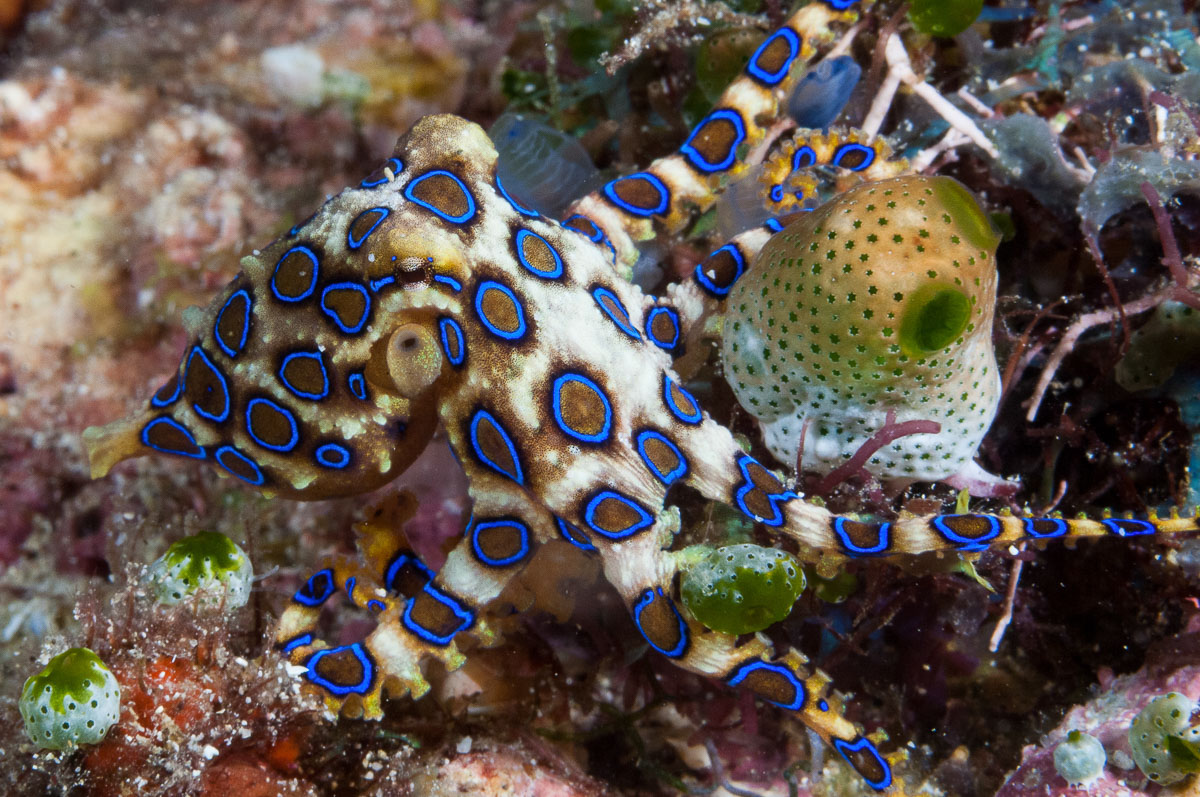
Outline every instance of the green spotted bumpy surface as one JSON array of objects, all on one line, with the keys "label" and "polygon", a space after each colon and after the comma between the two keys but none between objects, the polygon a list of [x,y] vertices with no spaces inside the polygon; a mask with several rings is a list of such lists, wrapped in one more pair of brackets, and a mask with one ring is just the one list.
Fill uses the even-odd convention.
[{"label": "green spotted bumpy surface", "polygon": [[912,176],[861,185],[788,226],[761,249],[753,267],[737,284],[726,306],[724,352],[725,371],[741,404],[760,420],[768,447],[783,462],[794,465],[804,437],[803,468],[827,472],[842,463],[885,426],[914,419],[939,423],[938,433],[906,435],[877,451],[866,468],[882,478],[938,480],[958,472],[971,458],[994,416],[999,394],[999,381],[991,339],[996,281],[994,255],[1000,236],[971,194],[952,178]]}]

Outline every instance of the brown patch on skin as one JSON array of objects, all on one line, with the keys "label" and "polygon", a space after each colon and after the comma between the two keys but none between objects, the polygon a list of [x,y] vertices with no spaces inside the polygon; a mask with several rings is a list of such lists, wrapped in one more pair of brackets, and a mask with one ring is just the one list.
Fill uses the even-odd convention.
[{"label": "brown patch on skin", "polygon": [[787,62],[791,54],[790,46],[784,36],[777,36],[759,55],[756,64],[760,69],[769,74],[777,74]]},{"label": "brown patch on skin", "polygon": [[738,262],[729,250],[723,248],[704,260],[700,266],[701,270],[718,289],[726,289],[732,286],[739,276]]},{"label": "brown patch on skin", "polygon": [[317,265],[309,255],[300,250],[292,250],[278,262],[272,278],[273,284],[277,293],[286,299],[298,299],[311,289],[315,284],[315,272]]},{"label": "brown patch on skin", "polygon": [[434,635],[440,637],[447,637],[461,627],[464,621],[452,611],[450,607],[435,598],[427,592],[423,590],[413,596],[409,616],[412,622]]},{"label": "brown patch on skin", "polygon": [[166,450],[185,453],[190,452],[199,454],[201,450],[193,441],[171,424],[163,423],[157,423],[150,428],[146,435],[147,439],[152,445]]},{"label": "brown patch on skin", "polygon": [[785,490],[782,483],[764,467],[756,462],[750,462],[745,465],[745,470],[754,488],[746,493],[742,499],[747,509],[756,516],[762,518],[770,518],[777,514],[777,510],[767,496],[772,495],[777,495]]},{"label": "brown patch on skin", "polygon": [[[224,308],[215,327],[215,333],[226,348],[240,354],[244,340],[248,340],[250,312],[250,301],[248,295],[241,294],[231,296]],[[240,285],[236,288],[246,287]]]},{"label": "brown patch on skin", "polygon": [[430,580],[426,572],[419,568],[416,563],[417,559],[416,554],[409,550],[401,550],[388,563],[381,576],[386,579],[393,564],[402,557],[407,557],[407,561],[398,567],[392,575],[391,580],[383,585],[392,593],[403,596],[412,597],[418,594]]},{"label": "brown patch on skin", "polygon": [[611,497],[606,497],[599,502],[592,515],[592,521],[596,527],[615,535],[621,534],[627,529],[640,522],[642,518],[636,510],[621,501]]},{"label": "brown patch on skin", "polygon": [[559,266],[555,258],[555,253],[546,241],[534,234],[523,236],[520,244],[521,254],[530,267],[541,275],[550,274],[558,270]]},{"label": "brown patch on skin", "polygon": [[882,524],[874,523],[865,523],[846,519],[842,521],[841,530],[849,539],[853,547],[860,549],[872,550],[880,544],[880,537]]},{"label": "brown patch on skin", "polygon": [[657,438],[647,437],[642,447],[646,455],[661,474],[669,474],[676,470],[681,464],[681,460],[671,448]]},{"label": "brown patch on skin", "polygon": [[311,357],[304,356],[291,358],[281,370],[282,377],[289,385],[304,393],[318,395],[324,393],[327,387],[325,374],[320,363]]},{"label": "brown patch on skin", "polygon": [[[318,676],[332,683],[343,686],[356,686],[362,683],[366,676],[373,674],[365,673],[362,664],[351,650],[343,650],[322,656],[316,663],[315,671]],[[361,648],[364,654],[370,655],[365,648]]]},{"label": "brown patch on skin", "polygon": [[526,547],[527,536],[522,535],[520,527],[516,523],[502,522],[498,524],[478,529],[474,532],[476,543],[485,558],[492,561],[501,561],[511,559],[521,554]]},{"label": "brown patch on skin", "polygon": [[[967,515],[965,516],[946,516],[941,519],[942,523],[956,534],[968,540],[987,540],[992,536],[993,528],[992,522],[985,516]],[[941,536],[941,532],[931,525],[931,531]]]},{"label": "brown patch on skin", "polygon": [[208,415],[218,417],[227,412],[230,399],[226,386],[220,375],[198,351],[198,347],[189,352],[186,368],[185,387],[184,393],[188,401]]},{"label": "brown patch on skin", "polygon": [[273,406],[262,401],[254,403],[248,414],[248,423],[255,437],[269,445],[279,447],[287,446],[292,441],[292,426],[285,415]]},{"label": "brown patch on skin", "polygon": [[348,229],[348,241],[357,242],[357,246],[362,246],[366,241],[366,236],[373,232],[373,228],[387,215],[385,211],[378,208],[373,208],[362,212],[352,221]]},{"label": "brown patch on skin", "polygon": [[579,216],[563,223],[563,226],[578,231],[591,240],[598,240],[601,236],[601,232],[597,225],[589,218],[583,216]]},{"label": "brown patch on skin", "polygon": [[256,483],[260,477],[260,474],[255,472],[251,466],[237,456],[226,455],[219,458],[219,463],[228,470],[239,476],[249,483]]},{"label": "brown patch on skin", "polygon": [[470,212],[472,205],[463,188],[453,179],[447,175],[435,174],[419,180],[411,190],[412,196],[449,216],[459,218]]},{"label": "brown patch on skin", "polygon": [[657,208],[664,203],[665,198],[660,190],[652,183],[643,177],[633,176],[617,180],[612,185],[612,190],[618,197],[631,206],[648,211]]},{"label": "brown patch on skin", "polygon": [[350,288],[328,290],[323,296],[322,301],[323,307],[335,314],[343,327],[352,329],[358,326],[363,320],[368,308],[367,298],[361,291]]},{"label": "brown patch on skin", "polygon": [[652,644],[664,651],[675,651],[683,640],[679,618],[670,599],[662,595],[655,595],[651,602],[643,608],[638,616],[641,631]]},{"label": "brown patch on skin", "polygon": [[861,150],[858,149],[849,150],[838,160],[838,166],[848,169],[853,170],[860,168],[867,158],[867,154]]},{"label": "brown patch on skin", "polygon": [[487,286],[483,290],[483,294],[479,303],[482,313],[491,324],[506,333],[514,333],[521,328],[521,311],[510,297],[498,288]]},{"label": "brown patch on skin", "polygon": [[673,404],[684,414],[690,416],[697,414],[700,410],[690,395],[683,391],[673,380],[669,382],[668,388]]},{"label": "brown patch on skin", "polygon": [[558,391],[559,409],[563,423],[570,429],[584,436],[593,437],[601,433],[604,429],[606,414],[605,402],[602,396],[589,385],[575,380],[567,380],[562,383]]},{"label": "brown patch on skin", "polygon": [[649,331],[652,337],[656,340],[664,344],[668,343],[677,335],[677,328],[668,313],[658,313],[652,320]]},{"label": "brown patch on skin", "polygon": [[506,443],[504,435],[489,418],[482,417],[476,428],[476,441],[482,455],[508,474],[516,474],[521,470],[518,463],[514,461],[512,453]]},{"label": "brown patch on skin", "polygon": [[785,705],[791,705],[797,697],[794,685],[785,677],[781,674],[764,668],[760,668],[747,673],[738,686],[748,689],[758,696],[766,700]]},{"label": "brown patch on skin", "polygon": [[719,164],[726,160],[730,154],[730,150],[738,140],[738,128],[728,118],[709,118],[695,133],[691,140],[691,145],[708,164]]}]

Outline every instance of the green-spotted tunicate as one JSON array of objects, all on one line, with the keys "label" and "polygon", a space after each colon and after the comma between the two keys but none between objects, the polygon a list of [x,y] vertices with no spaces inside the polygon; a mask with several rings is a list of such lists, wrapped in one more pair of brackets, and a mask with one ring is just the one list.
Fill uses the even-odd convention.
[{"label": "green-spotted tunicate", "polygon": [[741,405],[759,420],[765,444],[781,462],[815,472],[830,472],[884,428],[916,419],[937,422],[940,432],[902,435],[879,449],[864,467],[879,478],[939,481],[973,466],[971,459],[994,417],[999,397],[999,379],[992,340],[996,284],[995,251],[1002,237],[972,194],[952,177],[910,176],[859,185],[785,228],[764,245],[751,268],[733,287],[724,311],[723,354],[726,375]]},{"label": "green-spotted tunicate", "polygon": [[1173,692],[1152,700],[1134,719],[1128,736],[1134,759],[1137,765],[1150,780],[1161,785],[1173,784],[1200,770],[1200,726],[1192,725],[1192,713],[1198,709],[1196,703],[1184,695]]},{"label": "green-spotted tunicate", "polygon": [[737,544],[714,549],[685,570],[681,585],[682,601],[696,619],[710,629],[736,635],[761,630],[785,618],[805,586],[804,572],[795,559],[786,552],[751,544]]},{"label": "green-spotted tunicate", "polygon": [[31,677],[25,682],[19,701],[19,707],[27,733],[32,741],[42,749],[61,750],[81,744],[95,744],[102,740],[119,718],[120,706],[120,688],[113,674],[94,652],[86,648],[72,648],[54,657],[41,672]]},{"label": "green-spotted tunicate", "polygon": [[221,603],[230,610],[245,605],[249,598],[253,576],[253,569],[249,558],[239,546],[223,534],[212,532],[202,532],[173,543],[165,553],[148,568],[147,578],[151,591],[160,603],[174,605],[193,595],[201,596],[206,602]]},{"label": "green-spotted tunicate", "polygon": [[1096,780],[1103,771],[1107,758],[1104,747],[1094,736],[1077,730],[1071,730],[1068,735],[1067,739],[1057,745],[1053,755],[1054,766],[1059,775],[1071,786],[1084,786]]}]

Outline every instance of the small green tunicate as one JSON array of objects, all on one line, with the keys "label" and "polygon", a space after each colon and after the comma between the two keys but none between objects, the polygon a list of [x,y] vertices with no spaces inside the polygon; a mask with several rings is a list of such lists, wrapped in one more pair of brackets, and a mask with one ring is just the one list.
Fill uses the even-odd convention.
[{"label": "small green tunicate", "polygon": [[1200,726],[1193,726],[1191,718],[1197,707],[1196,703],[1184,695],[1173,692],[1153,699],[1134,719],[1128,736],[1134,759],[1141,771],[1152,781],[1161,785],[1173,784],[1200,770]]},{"label": "small green tunicate", "polygon": [[202,532],[175,542],[159,559],[150,565],[147,576],[150,587],[157,600],[166,605],[174,605],[193,595],[203,595],[206,601],[219,602],[224,600],[224,606],[231,609],[243,606],[248,602],[253,576],[253,569],[249,558],[239,546],[223,534],[212,532]]},{"label": "small green tunicate", "polygon": [[25,682],[19,701],[19,707],[29,738],[42,749],[61,750],[81,744],[95,744],[102,740],[119,718],[120,704],[120,688],[113,674],[94,652],[86,648],[72,648],[54,657],[41,672],[31,677]]},{"label": "small green tunicate", "polygon": [[1067,739],[1056,746],[1053,757],[1055,769],[1071,786],[1084,786],[1096,780],[1103,771],[1107,758],[1104,747],[1094,736],[1077,730],[1071,730],[1068,735]]},{"label": "small green tunicate", "polygon": [[714,549],[684,572],[681,591],[684,604],[699,621],[710,629],[736,635],[762,630],[786,617],[805,586],[804,572],[794,558],[785,552],[752,544],[739,544]]},{"label": "small green tunicate", "polygon": [[912,0],[908,15],[913,24],[920,32],[937,37],[952,37],[965,30],[977,19],[983,9],[983,0]]}]

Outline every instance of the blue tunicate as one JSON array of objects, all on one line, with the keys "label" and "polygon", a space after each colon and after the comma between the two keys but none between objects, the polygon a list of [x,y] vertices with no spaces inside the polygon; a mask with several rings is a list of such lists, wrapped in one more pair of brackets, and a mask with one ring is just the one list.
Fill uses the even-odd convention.
[{"label": "blue tunicate", "polygon": [[789,96],[786,105],[788,114],[801,128],[825,128],[840,114],[861,76],[861,67],[850,56],[842,56],[823,61],[799,79]]},{"label": "blue tunicate", "polygon": [[520,204],[552,217],[558,217],[571,202],[599,185],[600,175],[587,152],[575,138],[532,116],[505,112],[491,127],[488,133],[498,152],[497,176],[506,191]]}]

